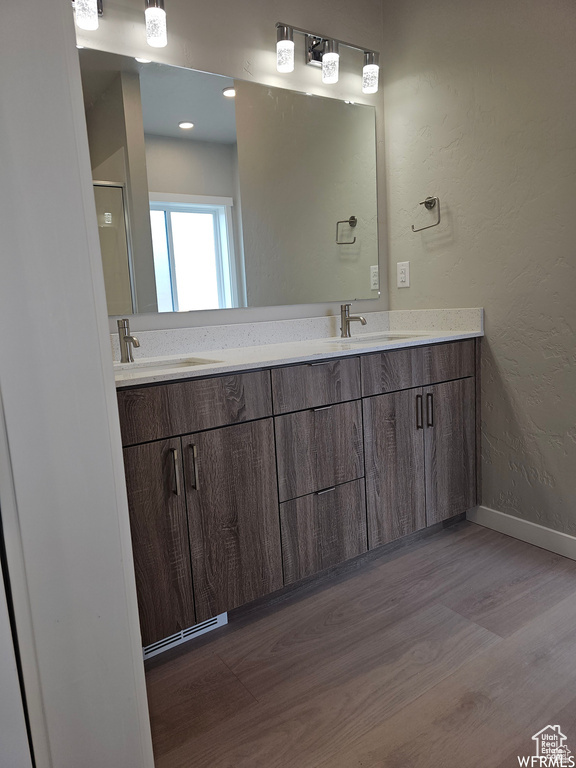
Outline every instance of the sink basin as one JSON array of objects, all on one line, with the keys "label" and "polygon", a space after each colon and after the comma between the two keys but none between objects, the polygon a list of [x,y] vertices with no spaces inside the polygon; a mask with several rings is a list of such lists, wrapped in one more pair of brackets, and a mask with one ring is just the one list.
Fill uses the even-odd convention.
[{"label": "sink basin", "polygon": [[114,362],[114,371],[137,371],[153,369],[158,370],[170,370],[178,368],[188,368],[193,366],[218,363],[219,361],[212,359],[205,359],[186,356],[186,357],[145,358],[131,363],[124,363]]},{"label": "sink basin", "polygon": [[382,343],[416,339],[429,337],[431,334],[422,334],[407,332],[400,333],[390,332],[384,332],[372,334],[363,334],[347,338],[335,339],[336,343],[348,344],[369,345],[375,343]]}]

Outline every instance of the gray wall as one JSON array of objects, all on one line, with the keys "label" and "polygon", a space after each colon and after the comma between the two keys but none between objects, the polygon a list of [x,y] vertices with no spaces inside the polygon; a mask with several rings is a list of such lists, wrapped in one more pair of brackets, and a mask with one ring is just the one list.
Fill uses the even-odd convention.
[{"label": "gray wall", "polygon": [[[298,48],[295,73],[280,76],[276,71],[276,22],[281,21],[346,40],[371,49],[383,50],[382,8],[380,0],[359,0],[352,6],[348,0],[328,0],[312,3],[307,0],[296,0],[288,5],[277,0],[251,0],[247,3],[218,0],[192,5],[187,0],[172,0],[167,10],[169,46],[153,52],[154,59],[161,62],[227,75],[231,77],[376,105],[378,126],[379,237],[381,262],[386,265],[386,214],[384,160],[383,107],[382,93],[363,97],[361,90],[362,53],[343,49],[340,82],[335,86],[322,86],[319,70],[304,66],[302,37],[295,40]],[[334,314],[340,310],[338,304],[316,304],[282,307],[135,316],[131,324],[132,329],[164,328]],[[151,50],[145,43],[141,0],[118,0],[113,4],[109,4],[97,32],[78,34],[79,41],[90,47],[128,55],[151,55]],[[387,309],[386,268],[381,270],[381,299],[359,303],[354,307],[362,312]]]},{"label": "gray wall", "polygon": [[235,187],[234,182],[236,171],[236,145],[196,141],[145,134],[148,183],[150,191],[167,193],[229,197],[234,197]]},{"label": "gray wall", "polygon": [[[576,534],[576,217],[573,210],[576,197],[576,97],[576,13],[573,0],[487,0],[481,3],[441,0],[432,7],[423,0],[385,1],[385,91],[389,209],[390,297],[392,309],[481,306],[486,308],[486,336],[483,353],[483,502],[486,506],[566,532]],[[426,218],[418,204],[427,194],[440,195],[444,220],[438,228],[414,235],[409,226]],[[396,261],[411,261],[411,288],[396,290]]]}]

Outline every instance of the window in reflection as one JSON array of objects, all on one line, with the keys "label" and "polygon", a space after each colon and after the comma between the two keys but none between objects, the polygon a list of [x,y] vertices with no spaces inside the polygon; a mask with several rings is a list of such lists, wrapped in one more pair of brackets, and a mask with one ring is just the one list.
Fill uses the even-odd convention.
[{"label": "window in reflection", "polygon": [[231,249],[228,227],[229,216],[225,205],[153,202],[150,206],[152,237],[158,306],[158,311],[187,311],[233,307],[235,301],[234,258]]}]

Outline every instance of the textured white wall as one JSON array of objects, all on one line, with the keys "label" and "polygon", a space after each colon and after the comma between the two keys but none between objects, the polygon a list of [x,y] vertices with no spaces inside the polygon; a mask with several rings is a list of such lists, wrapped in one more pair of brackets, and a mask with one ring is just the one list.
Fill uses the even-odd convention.
[{"label": "textured white wall", "polygon": [[[296,39],[297,53],[295,73],[283,76],[276,72],[276,22],[280,21],[346,40],[371,49],[382,50],[383,40],[381,0],[358,0],[353,4],[348,0],[297,0],[287,3],[276,0],[250,0],[242,3],[235,0],[213,0],[209,3],[191,3],[187,0],[171,0],[167,8],[169,44],[167,48],[152,51],[145,43],[142,0],[117,0],[108,4],[98,32],[79,34],[79,41],[90,47],[128,55],[145,55],[161,62],[230,76],[236,78],[372,104],[377,108],[378,140],[379,228],[381,264],[386,265],[386,214],[384,160],[383,105],[382,95],[366,96],[361,95],[362,53],[343,49],[340,82],[335,86],[322,86],[318,69],[305,66],[302,37]],[[135,330],[244,322],[295,317],[321,316],[338,313],[339,304],[314,304],[278,307],[222,310],[188,313],[135,316],[130,326]],[[353,309],[364,312],[387,310],[386,267],[381,270],[381,298],[375,301],[358,302]]]},{"label": "textured white wall", "polygon": [[[486,307],[486,337],[483,354],[483,504],[575,535],[576,531],[576,217],[574,210],[576,199],[576,8],[572,0],[483,0],[440,0],[432,5],[424,0],[384,1],[385,56],[384,62],[389,212],[390,297],[392,309],[471,306]],[[424,222],[427,215],[417,203],[429,194],[441,196],[443,220],[438,228],[414,235],[409,225]],[[411,288],[395,289],[395,264],[402,259],[411,262]]]}]

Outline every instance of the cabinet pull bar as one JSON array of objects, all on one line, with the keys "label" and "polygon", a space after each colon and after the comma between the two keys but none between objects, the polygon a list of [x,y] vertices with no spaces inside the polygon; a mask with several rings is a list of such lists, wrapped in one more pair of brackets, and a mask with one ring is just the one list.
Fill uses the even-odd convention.
[{"label": "cabinet pull bar", "polygon": [[318,407],[311,409],[314,412],[327,410],[332,408],[334,406],[332,405],[327,405],[329,406]]},{"label": "cabinet pull bar", "polygon": [[335,490],[336,488],[336,486],[334,486],[329,488],[316,492],[316,495],[319,496],[324,494],[329,493]]},{"label": "cabinet pull bar", "polygon": [[311,367],[322,366],[331,364],[331,361],[322,361],[320,362],[308,363],[308,366]]},{"label": "cabinet pull bar", "polygon": [[427,427],[434,427],[433,399],[433,393],[426,393],[426,407]]},{"label": "cabinet pull bar", "polygon": [[179,469],[178,458],[178,450],[174,448],[169,450],[171,450],[173,461],[175,481],[175,487],[173,491],[175,495],[180,496],[181,494],[181,486]]},{"label": "cabinet pull bar", "polygon": [[198,452],[196,444],[191,444],[190,447],[192,452],[193,460],[194,484],[193,486],[194,490],[199,490],[199,476],[198,463],[197,458],[198,460]]},{"label": "cabinet pull bar", "polygon": [[420,394],[416,396],[416,429],[424,429],[423,418],[423,396]]}]

